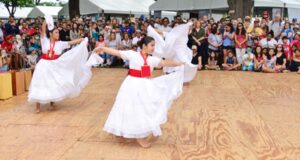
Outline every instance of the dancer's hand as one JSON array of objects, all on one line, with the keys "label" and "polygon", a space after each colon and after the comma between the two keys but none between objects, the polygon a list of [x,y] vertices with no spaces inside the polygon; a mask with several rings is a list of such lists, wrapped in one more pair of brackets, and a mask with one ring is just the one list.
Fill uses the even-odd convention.
[{"label": "dancer's hand", "polygon": [[93,52],[99,55],[101,55],[105,52],[103,52],[103,47],[101,46],[98,47],[93,50]]}]

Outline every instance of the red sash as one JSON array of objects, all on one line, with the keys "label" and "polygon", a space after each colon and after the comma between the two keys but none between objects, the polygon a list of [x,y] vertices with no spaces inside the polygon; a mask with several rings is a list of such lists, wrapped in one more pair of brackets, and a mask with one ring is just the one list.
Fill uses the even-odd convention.
[{"label": "red sash", "polygon": [[150,77],[151,75],[151,71],[150,67],[147,63],[147,57],[148,56],[144,57],[141,51],[140,54],[142,57],[144,61],[144,65],[141,68],[141,70],[130,69],[128,73],[128,75],[135,77],[141,78],[144,77]]},{"label": "red sash", "polygon": [[42,54],[41,59],[48,60],[55,60],[59,58],[60,56],[55,54],[54,49],[55,45],[55,41],[52,47],[50,42],[50,48],[47,53]]}]

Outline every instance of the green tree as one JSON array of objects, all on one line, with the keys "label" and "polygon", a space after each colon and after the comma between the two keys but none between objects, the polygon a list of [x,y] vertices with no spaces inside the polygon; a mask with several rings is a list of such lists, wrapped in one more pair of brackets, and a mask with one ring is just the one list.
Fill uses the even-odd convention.
[{"label": "green tree", "polygon": [[24,6],[32,4],[32,0],[0,0],[0,3],[4,4],[4,5],[8,11],[10,16],[14,16],[17,7],[24,7]]}]

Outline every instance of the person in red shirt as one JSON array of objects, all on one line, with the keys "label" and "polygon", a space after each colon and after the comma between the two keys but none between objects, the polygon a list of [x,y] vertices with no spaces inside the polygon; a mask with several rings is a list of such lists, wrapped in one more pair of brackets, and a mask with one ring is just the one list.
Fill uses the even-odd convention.
[{"label": "person in red shirt", "polygon": [[294,45],[296,45],[299,50],[300,46],[300,38],[299,34],[295,34],[294,36],[294,40],[291,44],[291,46]]},{"label": "person in red shirt", "polygon": [[289,45],[289,41],[288,36],[287,38],[286,36],[282,38],[283,42],[282,46],[283,48],[284,53],[286,56],[288,61],[290,61],[292,59],[293,55],[292,49],[290,43]]},{"label": "person in red shirt", "polygon": [[1,48],[6,49],[6,51],[11,52],[13,47],[13,41],[12,37],[13,39],[12,35],[8,35],[5,37],[5,41],[2,43]]}]

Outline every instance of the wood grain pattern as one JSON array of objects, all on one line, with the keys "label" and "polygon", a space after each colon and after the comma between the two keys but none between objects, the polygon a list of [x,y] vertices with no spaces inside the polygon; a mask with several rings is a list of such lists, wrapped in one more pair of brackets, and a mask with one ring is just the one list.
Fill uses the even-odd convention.
[{"label": "wood grain pattern", "polygon": [[[92,80],[79,97],[57,103],[57,111],[48,111],[49,104],[42,106],[43,113],[34,114],[34,105],[26,102],[26,94],[15,97],[6,101],[0,101],[0,160],[79,160],[219,160],[300,160],[300,76],[296,74],[268,74],[241,72],[225,72],[203,71],[199,72],[195,80],[189,84],[184,86],[184,92],[180,98],[175,101],[169,112],[168,122],[162,126],[163,134],[153,145],[151,149],[142,149],[132,140],[126,140],[107,134],[101,130],[113,104],[115,97],[127,71],[122,69],[95,69]],[[158,70],[156,76],[162,73]]]}]

